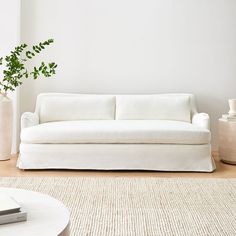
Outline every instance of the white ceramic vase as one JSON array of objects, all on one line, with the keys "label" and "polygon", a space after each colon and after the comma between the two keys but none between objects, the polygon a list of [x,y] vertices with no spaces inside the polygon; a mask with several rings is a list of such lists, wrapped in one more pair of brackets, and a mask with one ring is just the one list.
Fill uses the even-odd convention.
[{"label": "white ceramic vase", "polygon": [[13,112],[12,101],[6,96],[2,94],[0,94],[0,161],[2,160],[6,160],[10,159],[11,155],[12,139],[12,129],[13,123],[12,118],[13,120]]},{"label": "white ceramic vase", "polygon": [[229,116],[236,116],[236,99],[230,99],[228,100],[230,109],[229,112]]}]

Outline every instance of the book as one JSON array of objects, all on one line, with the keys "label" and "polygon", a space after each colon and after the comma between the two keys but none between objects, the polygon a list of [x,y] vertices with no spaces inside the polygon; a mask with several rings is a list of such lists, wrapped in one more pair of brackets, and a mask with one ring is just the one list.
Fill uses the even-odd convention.
[{"label": "book", "polygon": [[1,193],[0,196],[0,216],[5,214],[16,213],[20,211],[20,205],[11,197],[5,194]]},{"label": "book", "polygon": [[0,215],[0,225],[5,224],[20,222],[28,220],[27,219],[27,211],[26,213],[25,209],[21,208],[19,212],[15,213],[6,214],[4,215]]}]

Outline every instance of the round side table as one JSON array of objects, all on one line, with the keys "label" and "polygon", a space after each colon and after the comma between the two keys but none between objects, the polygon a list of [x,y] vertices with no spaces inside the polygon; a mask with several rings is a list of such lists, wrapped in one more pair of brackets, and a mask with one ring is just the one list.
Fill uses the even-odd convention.
[{"label": "round side table", "polygon": [[220,119],[219,120],[219,124],[218,129],[219,127],[219,153],[220,159],[224,162],[228,164],[236,164],[236,121],[230,121],[223,118],[222,118]]},{"label": "round side table", "polygon": [[27,212],[27,221],[8,224],[0,225],[0,235],[8,236],[12,236],[16,235],[21,236],[50,236],[54,235],[65,236],[69,236],[69,212],[67,208],[59,201],[47,195],[36,192],[26,190],[22,189],[12,188],[0,188],[0,193],[3,193],[13,197]]}]

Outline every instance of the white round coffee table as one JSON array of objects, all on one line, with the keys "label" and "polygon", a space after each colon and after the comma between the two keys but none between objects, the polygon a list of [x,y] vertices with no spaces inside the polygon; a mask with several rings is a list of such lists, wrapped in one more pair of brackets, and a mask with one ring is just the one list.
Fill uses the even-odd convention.
[{"label": "white round coffee table", "polygon": [[0,188],[0,193],[5,193],[14,198],[27,212],[27,221],[23,222],[1,225],[0,226],[0,235],[9,236],[47,236],[54,236],[58,235],[63,236],[69,236],[69,212],[67,208],[59,201],[47,195],[36,192],[26,190],[22,189],[10,188]]}]

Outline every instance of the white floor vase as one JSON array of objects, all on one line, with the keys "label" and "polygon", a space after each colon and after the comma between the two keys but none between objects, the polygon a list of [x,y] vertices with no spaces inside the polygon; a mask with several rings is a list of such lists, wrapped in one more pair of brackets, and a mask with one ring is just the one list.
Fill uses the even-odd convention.
[{"label": "white floor vase", "polygon": [[6,160],[10,159],[11,154],[12,140],[12,121],[13,113],[12,102],[9,98],[5,96],[0,94],[0,161],[2,160]]}]

